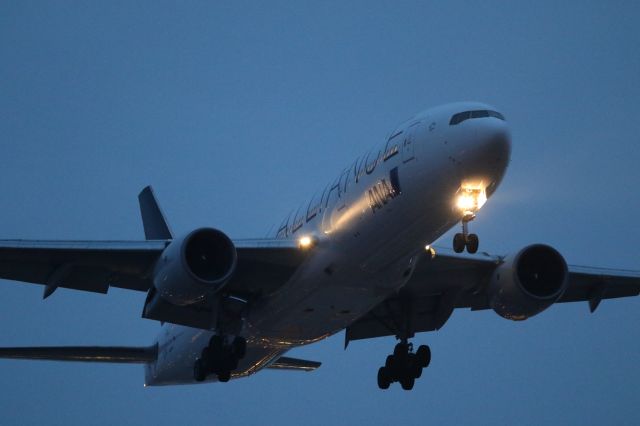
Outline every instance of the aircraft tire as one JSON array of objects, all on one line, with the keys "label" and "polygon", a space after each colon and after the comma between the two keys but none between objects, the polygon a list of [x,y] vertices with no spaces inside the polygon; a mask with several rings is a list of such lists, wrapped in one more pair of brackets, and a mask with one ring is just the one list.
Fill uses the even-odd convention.
[{"label": "aircraft tire", "polygon": [[199,382],[203,382],[206,378],[206,376],[205,367],[203,362],[202,359],[197,359],[194,364],[194,377],[195,381]]},{"label": "aircraft tire", "polygon": [[208,359],[209,359],[211,355],[211,351],[209,347],[208,346],[204,348],[203,349],[201,352],[201,359],[207,360]]},{"label": "aircraft tire", "polygon": [[386,367],[381,367],[378,371],[377,379],[378,387],[381,389],[388,389],[391,383],[390,379],[389,379]]},{"label": "aircraft tire", "polygon": [[476,253],[479,247],[479,239],[477,235],[478,234],[469,234],[467,238],[466,246],[469,253],[472,254]]},{"label": "aircraft tire", "polygon": [[408,369],[410,373],[409,375],[413,376],[416,379],[420,378],[422,373],[423,368],[422,367],[416,355],[414,354],[410,354],[410,356],[408,360]]},{"label": "aircraft tire", "polygon": [[385,362],[385,368],[388,370],[386,371],[390,371],[394,369],[394,356],[392,355],[388,355]]},{"label": "aircraft tire", "polygon": [[415,378],[413,376],[409,375],[407,377],[403,377],[400,381],[400,382],[402,389],[407,390],[412,390],[414,386],[415,382]]},{"label": "aircraft tire", "polygon": [[210,348],[212,352],[217,353],[221,351],[223,347],[223,340],[221,336],[217,335],[213,335],[210,340],[209,343],[209,348]]},{"label": "aircraft tire", "polygon": [[465,239],[463,234],[461,233],[457,233],[454,235],[453,242],[453,248],[454,252],[458,253],[462,253],[464,251],[465,245]]},{"label": "aircraft tire", "polygon": [[431,351],[429,346],[425,345],[421,345],[416,352],[417,361],[422,368],[425,368],[429,366],[431,359]]}]

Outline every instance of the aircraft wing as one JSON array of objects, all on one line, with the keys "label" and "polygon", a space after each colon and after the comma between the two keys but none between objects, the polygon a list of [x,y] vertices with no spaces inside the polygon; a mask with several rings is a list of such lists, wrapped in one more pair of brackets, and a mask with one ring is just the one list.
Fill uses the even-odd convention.
[{"label": "aircraft wing", "polygon": [[[436,331],[443,326],[456,308],[469,308],[473,310],[490,309],[486,289],[493,272],[502,262],[502,257],[488,255],[486,253],[473,256],[448,253],[446,249],[441,254],[419,261],[410,280],[400,292],[384,301],[347,328],[345,336],[345,348],[349,341],[392,335],[396,335],[398,329],[407,319],[408,301],[412,306],[409,318],[412,329],[416,332]],[[601,300],[606,299],[640,295],[640,271],[615,270],[568,265],[569,271],[569,279],[568,288],[557,303],[581,301],[588,301],[591,312],[595,311]]]},{"label": "aircraft wing", "polygon": [[[145,236],[145,241],[86,241],[0,240],[0,278],[44,285],[43,298],[47,298],[59,287],[105,294],[111,286],[148,293],[142,317],[200,328],[210,327],[212,308],[211,301],[206,299],[194,304],[183,307],[160,301],[155,304],[153,309],[147,309],[147,302],[153,299],[153,276],[156,262],[174,238],[173,234],[152,189],[149,185],[141,191],[138,197]],[[225,284],[224,293],[237,299],[250,300],[271,293],[287,282],[306,258],[309,251],[300,250],[296,241],[279,239],[243,239],[233,241],[237,256],[236,269],[231,279]]]},{"label": "aircraft wing", "polygon": [[[153,270],[156,260],[171,240],[121,241],[48,241],[0,240],[0,279],[5,279],[45,285],[45,298],[59,287],[106,294],[110,286],[146,292],[151,288]],[[286,282],[304,259],[306,254],[298,248],[295,242],[284,240],[256,239],[258,240],[234,240],[238,256],[236,273],[225,288],[228,292],[242,296],[268,294]]]},{"label": "aircraft wing", "polygon": [[112,286],[147,292],[150,286],[149,276],[157,258],[166,245],[165,241],[46,241],[2,240],[0,244],[0,278],[45,285],[49,292],[46,297],[57,287],[101,293],[106,293],[111,285]]}]

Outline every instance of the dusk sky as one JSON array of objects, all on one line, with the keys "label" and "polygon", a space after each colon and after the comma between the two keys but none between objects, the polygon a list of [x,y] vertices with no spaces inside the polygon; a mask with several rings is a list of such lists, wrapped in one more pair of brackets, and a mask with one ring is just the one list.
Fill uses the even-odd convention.
[{"label": "dusk sky", "polygon": [[[481,238],[481,250],[504,255],[536,242],[551,244],[572,264],[640,270],[640,106],[640,5],[633,1],[464,2],[460,1],[188,2],[52,2],[6,1],[0,4],[0,239],[144,239],[136,195],[151,183],[176,234],[211,225],[235,237],[264,237],[269,228],[324,185],[357,156],[381,142],[398,123],[427,108],[454,101],[475,100],[489,103],[506,116],[512,132],[512,161],[502,185],[471,225]],[[376,387],[376,372],[395,344],[393,337],[354,342],[343,351],[344,333],[288,353],[292,356],[320,361],[323,367],[312,373],[264,371],[249,378],[221,384],[144,388],[142,366],[0,360],[0,424],[160,424],[421,424],[640,424],[640,298],[604,301],[593,316],[585,303],[558,305],[525,322],[511,322],[490,311],[456,311],[440,332],[419,334],[414,342],[431,346],[434,360],[410,393],[395,385],[385,392]],[[140,317],[146,295],[112,288],[107,296],[61,289],[43,302],[41,286],[0,280],[0,346],[43,345],[150,345],[161,325]],[[435,244],[448,247],[456,227]]]}]

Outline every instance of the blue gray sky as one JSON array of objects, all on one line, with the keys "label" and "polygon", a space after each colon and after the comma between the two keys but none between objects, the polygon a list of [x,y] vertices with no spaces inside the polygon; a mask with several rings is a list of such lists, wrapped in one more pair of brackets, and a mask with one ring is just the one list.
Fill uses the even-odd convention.
[{"label": "blue gray sky", "polygon": [[[471,226],[482,236],[482,250],[507,254],[535,241],[553,244],[573,264],[640,269],[640,228],[638,224],[640,56],[639,6],[633,1],[463,2],[459,1],[327,2],[0,2],[0,238],[83,239],[142,239],[136,196],[145,185],[152,184],[176,233],[204,225],[218,227],[234,237],[263,236],[271,225],[323,185],[355,157],[382,140],[394,126],[422,109],[457,100],[478,100],[492,104],[506,115],[513,133],[513,159],[504,183]],[[324,362],[314,373],[263,372],[251,378],[226,384],[144,389],[142,367],[17,361],[0,361],[0,410],[3,424],[284,424],[542,424],[639,424],[640,299],[604,302],[593,316],[584,303],[554,307],[525,323],[512,323],[491,312],[457,311],[441,332],[419,335],[415,342],[431,344],[434,359],[412,392],[377,390],[375,374],[394,344],[392,337],[353,343],[345,353],[342,334],[290,353]],[[0,345],[149,344],[160,325],[140,318],[144,295],[115,289],[106,296],[61,290],[42,302],[42,287],[5,281],[0,284]],[[450,233],[440,242],[449,246]]]}]

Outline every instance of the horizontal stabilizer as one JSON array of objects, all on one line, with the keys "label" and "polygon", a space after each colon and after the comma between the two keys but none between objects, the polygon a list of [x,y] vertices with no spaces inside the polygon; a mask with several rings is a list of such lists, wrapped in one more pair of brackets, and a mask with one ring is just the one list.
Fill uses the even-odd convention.
[{"label": "horizontal stabilizer", "polygon": [[267,368],[274,369],[290,370],[307,371],[313,371],[321,366],[320,362],[306,360],[287,357],[280,357]]},{"label": "horizontal stabilizer", "polygon": [[157,360],[157,344],[149,347],[111,347],[107,346],[57,347],[26,347],[0,348],[0,358],[43,360],[90,362],[123,363],[149,363]]}]

